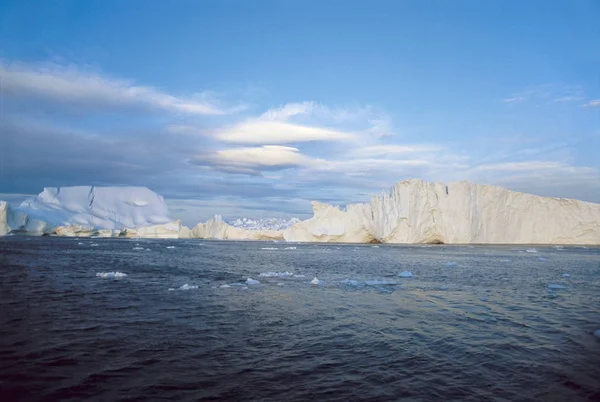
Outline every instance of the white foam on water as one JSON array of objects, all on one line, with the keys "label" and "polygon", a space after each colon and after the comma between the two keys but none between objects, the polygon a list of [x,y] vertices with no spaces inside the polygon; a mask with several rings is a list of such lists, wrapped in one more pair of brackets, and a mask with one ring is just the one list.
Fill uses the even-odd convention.
[{"label": "white foam on water", "polygon": [[260,284],[260,281],[252,279],[253,278],[247,278],[246,283],[246,284],[251,285],[256,285]]},{"label": "white foam on water", "polygon": [[122,278],[127,276],[127,274],[121,272],[115,271],[117,272],[100,272],[96,273],[96,277],[98,277],[108,279],[117,279]]},{"label": "white foam on water", "polygon": [[278,248],[274,247],[265,247],[261,248],[261,250],[278,250]]},{"label": "white foam on water", "polygon": [[502,262],[511,262],[511,260],[507,259],[502,259],[498,261]]},{"label": "white foam on water", "polygon": [[306,275],[298,274],[294,274],[293,277],[296,278],[304,278],[305,276]]},{"label": "white foam on water", "polygon": [[227,284],[223,284],[218,287],[220,288],[230,288],[231,286]]},{"label": "white foam on water", "polygon": [[268,272],[260,273],[259,276],[262,277],[290,277],[294,276],[294,274],[290,272],[280,272],[270,271]]},{"label": "white foam on water", "polygon": [[555,290],[563,289],[567,289],[567,286],[560,284],[548,284],[548,289]]},{"label": "white foam on water", "polygon": [[413,277],[413,273],[409,271],[404,271],[400,273],[399,276],[403,278],[409,278]]},{"label": "white foam on water", "polygon": [[194,285],[190,285],[186,283],[177,289],[181,290],[185,290],[198,289],[198,286]]},{"label": "white foam on water", "polygon": [[312,281],[310,283],[313,285],[319,285],[320,282],[318,278],[316,277],[314,277]]},{"label": "white foam on water", "polygon": [[176,247],[174,246],[167,246],[166,249],[173,249]]},{"label": "white foam on water", "polygon": [[530,248],[524,251],[527,251],[525,252],[532,253],[537,253],[538,251],[534,248]]},{"label": "white foam on water", "polygon": [[90,244],[91,247],[95,247],[100,245],[99,244],[95,243]]},{"label": "white foam on water", "polygon": [[133,250],[144,250],[144,248],[142,247],[133,247]]},{"label": "white foam on water", "polygon": [[78,242],[78,245],[84,245],[84,243],[82,242]]},{"label": "white foam on water", "polygon": [[291,247],[285,247],[284,250],[295,250],[298,248],[294,246],[289,246]]}]

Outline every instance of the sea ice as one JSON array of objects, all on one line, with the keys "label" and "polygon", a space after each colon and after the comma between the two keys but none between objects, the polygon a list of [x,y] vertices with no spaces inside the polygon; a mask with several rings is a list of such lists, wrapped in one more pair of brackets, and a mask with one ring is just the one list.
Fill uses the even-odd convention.
[{"label": "sea ice", "polygon": [[550,260],[549,259],[544,257],[539,257],[538,260],[542,262],[546,262]]},{"label": "sea ice", "polygon": [[534,248],[530,248],[526,250],[526,252],[531,253],[537,253],[538,251]]},{"label": "sea ice", "polygon": [[168,246],[165,248],[169,249],[173,249],[176,247],[174,246]]},{"label": "sea ice", "polygon": [[563,273],[562,277],[563,276],[564,277],[568,277],[572,276],[568,273]]},{"label": "sea ice", "polygon": [[144,250],[144,248],[142,247],[133,247],[133,250]]},{"label": "sea ice", "polygon": [[413,277],[413,276],[412,272],[408,271],[404,271],[400,273],[399,276],[405,278],[409,278]]},{"label": "sea ice", "polygon": [[90,244],[91,247],[95,247],[100,245],[99,244],[95,243]]},{"label": "sea ice", "polygon": [[262,277],[289,277],[294,276],[294,274],[290,272],[278,272],[270,271],[268,272],[260,273],[259,276]]},{"label": "sea ice", "polygon": [[304,278],[305,276],[306,275],[298,274],[294,274],[294,276],[293,274],[294,278]]},{"label": "sea ice", "polygon": [[314,285],[319,285],[320,282],[318,278],[316,277],[314,277],[314,278],[310,283]]},{"label": "sea ice", "polygon": [[122,278],[127,276],[127,274],[121,272],[115,271],[117,272],[100,272],[96,273],[97,278],[98,277],[112,279],[117,279]]},{"label": "sea ice", "polygon": [[223,284],[218,287],[220,288],[230,288],[231,286],[227,284]]},{"label": "sea ice", "polygon": [[289,246],[291,247],[286,247],[283,249],[288,250],[295,250],[298,248],[294,246]]},{"label": "sea ice", "polygon": [[186,283],[187,284],[182,285],[179,289],[180,290],[185,290],[196,289],[199,287],[195,285],[190,285]]},{"label": "sea ice", "polygon": [[278,248],[274,247],[265,247],[261,248],[261,250],[278,250]]},{"label": "sea ice", "polygon": [[260,281],[252,279],[253,278],[247,278],[246,283],[249,285],[256,285],[260,284]]}]

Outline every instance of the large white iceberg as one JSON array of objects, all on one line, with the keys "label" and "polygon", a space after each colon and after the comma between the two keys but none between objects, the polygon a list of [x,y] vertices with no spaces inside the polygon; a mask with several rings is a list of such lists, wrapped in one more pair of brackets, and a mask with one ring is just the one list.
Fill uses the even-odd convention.
[{"label": "large white iceberg", "polygon": [[0,234],[11,232],[23,232],[31,234],[56,234],[62,236],[84,236],[115,237],[119,236],[138,237],[178,237],[180,228],[179,221],[173,222],[168,215],[168,210],[163,197],[144,187],[108,187],[79,186],[75,187],[46,188],[37,196],[26,200],[19,206],[14,208],[9,206],[4,202],[0,202]]}]

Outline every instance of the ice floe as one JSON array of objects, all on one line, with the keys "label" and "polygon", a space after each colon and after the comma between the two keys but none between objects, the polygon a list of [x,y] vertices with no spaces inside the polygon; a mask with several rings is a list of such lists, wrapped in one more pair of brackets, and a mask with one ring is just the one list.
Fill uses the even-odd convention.
[{"label": "ice floe", "polygon": [[312,281],[310,283],[313,285],[319,285],[320,282],[318,278],[316,277],[314,277]]},{"label": "ice floe", "polygon": [[227,284],[223,284],[218,287],[220,288],[230,288],[231,286]]},{"label": "ice floe", "polygon": [[253,278],[247,278],[246,283],[246,284],[251,285],[256,285],[260,284],[260,281],[252,279]]},{"label": "ice floe", "polygon": [[404,271],[400,273],[399,276],[403,278],[409,278],[413,277],[413,273],[409,271]]},{"label": "ice floe", "polygon": [[548,289],[553,290],[567,289],[567,286],[560,284],[548,284]]},{"label": "ice floe", "polygon": [[144,247],[133,247],[133,250],[144,250]]},{"label": "ice floe", "polygon": [[173,249],[176,247],[174,246],[167,246],[166,249]]},{"label": "ice floe", "polygon": [[95,243],[90,244],[91,247],[95,247],[100,245],[99,244]]},{"label": "ice floe", "polygon": [[190,285],[186,283],[177,289],[181,290],[185,290],[198,289],[198,286],[194,285]]},{"label": "ice floe", "polygon": [[278,248],[276,247],[265,247],[261,248],[261,250],[278,250]]},{"label": "ice floe", "polygon": [[291,272],[280,272],[271,271],[267,272],[261,273],[258,275],[261,277],[289,277],[296,276]]},{"label": "ice floe", "polygon": [[100,272],[96,273],[96,277],[111,279],[117,279],[122,278],[127,276],[127,274],[121,272],[115,271],[117,272]]},{"label": "ice floe", "polygon": [[295,250],[298,248],[294,246],[289,246],[291,247],[285,247],[284,250]]},{"label": "ice floe", "polygon": [[526,250],[526,252],[531,253],[537,253],[538,251],[534,248],[530,248]]},{"label": "ice floe", "polygon": [[563,273],[562,276],[567,278],[571,276],[569,273]]}]

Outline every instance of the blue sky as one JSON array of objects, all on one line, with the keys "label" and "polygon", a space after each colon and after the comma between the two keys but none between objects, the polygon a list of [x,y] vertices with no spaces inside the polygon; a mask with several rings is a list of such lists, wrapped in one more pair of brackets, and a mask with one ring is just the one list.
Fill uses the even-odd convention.
[{"label": "blue sky", "polygon": [[139,1],[3,1],[0,5],[0,131],[0,198],[16,200],[51,186],[82,185],[145,185],[166,196],[175,216],[190,224],[220,212],[226,217],[308,216],[312,199],[339,204],[362,201],[401,180],[414,177],[437,181],[469,180],[539,194],[600,202],[600,5],[595,1],[267,1]]}]

